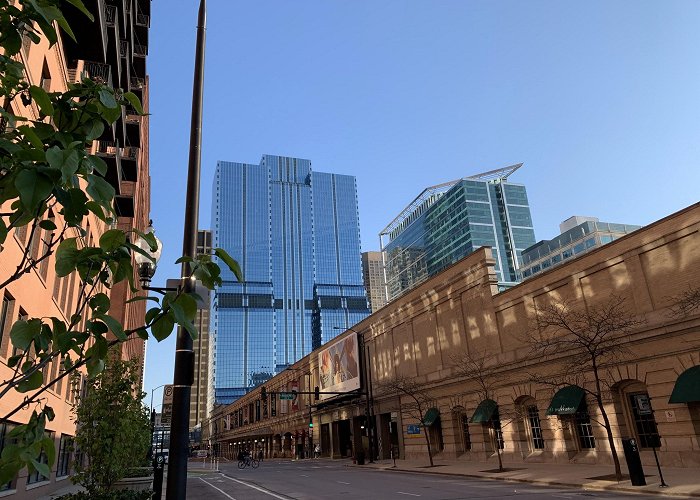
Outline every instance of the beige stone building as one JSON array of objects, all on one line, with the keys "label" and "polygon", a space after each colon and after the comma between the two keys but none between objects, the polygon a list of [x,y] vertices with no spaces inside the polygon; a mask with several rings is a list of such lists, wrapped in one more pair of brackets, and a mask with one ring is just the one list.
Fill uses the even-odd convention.
[{"label": "beige stone building", "polygon": [[373,313],[385,306],[388,300],[387,298],[386,283],[384,272],[383,256],[382,252],[374,251],[369,251],[361,253],[362,264],[363,280],[371,310]]},{"label": "beige stone building", "polygon": [[[320,443],[323,455],[337,458],[369,450],[368,428],[373,426],[375,455],[388,459],[393,446],[402,457],[427,458],[424,434],[409,397],[379,390],[386,382],[402,376],[418,384],[427,397],[422,417],[436,456],[496,464],[496,446],[502,447],[503,462],[611,463],[611,455],[601,417],[591,393],[593,379],[588,372],[559,377],[559,386],[534,382],[533,373],[558,373],[567,365],[573,353],[562,350],[548,357],[533,357],[528,341],[533,335],[535,312],[566,298],[577,312],[590,311],[620,296],[628,313],[642,322],[620,340],[627,353],[602,365],[604,405],[609,416],[618,454],[622,458],[621,438],[635,438],[639,444],[644,465],[654,464],[652,444],[663,466],[697,467],[700,463],[700,309],[681,316],[671,311],[682,293],[700,284],[700,204],[696,204],[507,290],[499,294],[490,249],[482,248],[388,305],[265,384],[230,405],[217,409],[203,436],[216,451],[233,454],[241,447],[262,448],[269,456],[300,454],[309,450],[309,417],[313,424],[313,443]],[[368,353],[369,376],[364,377],[359,363],[360,388],[341,395],[323,395],[316,401],[313,388],[324,385],[327,369],[324,352],[360,333],[358,354]],[[487,354],[491,371],[491,402],[484,402],[477,385],[464,380],[453,357],[466,352],[474,356]],[[280,399],[280,393],[292,393],[298,391],[293,402]],[[369,406],[365,398],[366,387],[371,397]],[[352,379],[340,377],[340,384]]]}]

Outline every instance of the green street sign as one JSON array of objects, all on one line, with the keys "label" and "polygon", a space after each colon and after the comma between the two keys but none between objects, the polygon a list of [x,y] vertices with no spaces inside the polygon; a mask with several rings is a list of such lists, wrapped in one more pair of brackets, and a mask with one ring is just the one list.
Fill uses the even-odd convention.
[{"label": "green street sign", "polygon": [[292,393],[288,393],[280,392],[279,395],[280,400],[293,400],[294,398],[294,394]]}]

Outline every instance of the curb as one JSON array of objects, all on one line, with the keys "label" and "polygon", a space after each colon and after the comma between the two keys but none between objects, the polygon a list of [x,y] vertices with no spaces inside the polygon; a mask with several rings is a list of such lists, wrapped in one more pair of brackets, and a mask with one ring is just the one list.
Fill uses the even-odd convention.
[{"label": "curb", "polygon": [[[581,488],[586,490],[599,491],[617,491],[634,494],[643,494],[679,498],[700,498],[700,493],[678,493],[660,490],[636,489],[634,487],[623,485],[613,485],[607,486],[576,483],[568,483],[560,481],[540,479],[497,477],[466,473],[447,472],[423,470],[407,469],[398,467],[376,467],[372,466],[368,468],[373,470],[406,473],[414,473],[439,475],[455,477],[462,477],[510,482],[574,488]],[[365,467],[350,464],[346,464],[347,467]]]}]

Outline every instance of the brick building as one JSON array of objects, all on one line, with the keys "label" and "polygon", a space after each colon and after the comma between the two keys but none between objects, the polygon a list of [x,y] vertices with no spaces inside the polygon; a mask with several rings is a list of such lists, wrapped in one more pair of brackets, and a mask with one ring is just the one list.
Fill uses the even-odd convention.
[{"label": "brick building", "polygon": [[[624,298],[628,312],[645,321],[620,341],[628,348],[625,356],[604,366],[604,404],[610,419],[618,453],[622,457],[620,438],[633,437],[640,443],[643,464],[654,464],[651,446],[658,443],[658,457],[663,466],[697,467],[700,462],[700,309],[681,316],[671,312],[680,295],[700,282],[700,204],[696,204],[499,293],[491,250],[483,247],[386,306],[339,337],[310,354],[266,384],[264,398],[260,387],[228,406],[217,409],[203,436],[220,453],[235,453],[240,447],[261,448],[270,456],[298,454],[309,450],[309,417],[312,422],[313,442],[321,442],[323,455],[338,458],[369,448],[367,412],[374,424],[376,455],[386,459],[395,445],[401,457],[428,459],[419,419],[410,410],[410,398],[380,391],[382,384],[401,375],[417,382],[431,398],[423,419],[437,456],[496,464],[495,448],[500,445],[504,462],[611,463],[611,454],[595,401],[574,384],[561,388],[534,382],[531,373],[563,366],[571,354],[564,351],[547,358],[534,358],[526,341],[535,312],[554,300],[570,299],[575,310],[583,311],[609,301],[612,296]],[[299,394],[283,406],[279,394],[324,386],[324,350],[359,334],[365,337],[365,350],[360,339],[359,353],[368,352],[369,377],[360,376],[360,388],[335,397]],[[492,354],[495,378],[490,403],[481,399],[477,386],[460,377],[453,354],[464,352]],[[590,372],[576,382],[590,389]],[[502,423],[497,433],[492,424],[499,409]],[[367,386],[372,397],[369,412],[363,393]]]}]

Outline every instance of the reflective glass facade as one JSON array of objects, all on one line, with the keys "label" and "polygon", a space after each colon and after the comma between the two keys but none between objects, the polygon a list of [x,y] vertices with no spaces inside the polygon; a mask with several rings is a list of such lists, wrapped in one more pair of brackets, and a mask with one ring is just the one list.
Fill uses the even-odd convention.
[{"label": "reflective glass facade", "polygon": [[414,202],[415,208],[403,214],[403,220],[395,220],[391,228],[380,235],[386,260],[386,276],[388,297],[392,300],[483,246],[491,246],[496,263],[495,269],[501,286],[506,287],[517,282],[522,250],[534,244],[535,238],[525,186],[508,182],[503,178],[484,180],[465,178],[455,182],[440,191],[434,190],[424,203]]},{"label": "reflective glass facade", "polygon": [[355,177],[312,171],[310,160],[264,155],[259,165],[218,161],[213,190],[212,224],[215,247],[225,248],[241,266],[246,282],[238,283],[228,269],[223,274],[224,284],[214,293],[211,330],[214,336],[214,391],[217,404],[230,402],[343,331],[333,329],[350,327],[370,314],[362,279],[358,215]]}]

